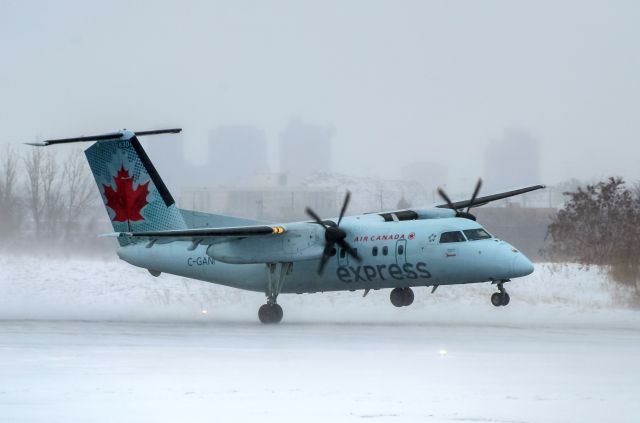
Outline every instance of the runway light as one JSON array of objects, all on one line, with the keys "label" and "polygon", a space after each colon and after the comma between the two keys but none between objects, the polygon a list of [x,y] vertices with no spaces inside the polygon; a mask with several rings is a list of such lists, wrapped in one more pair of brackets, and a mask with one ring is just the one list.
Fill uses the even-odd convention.
[{"label": "runway light", "polygon": [[439,351],[439,355],[442,357],[447,355],[448,353],[446,349],[440,349]]}]

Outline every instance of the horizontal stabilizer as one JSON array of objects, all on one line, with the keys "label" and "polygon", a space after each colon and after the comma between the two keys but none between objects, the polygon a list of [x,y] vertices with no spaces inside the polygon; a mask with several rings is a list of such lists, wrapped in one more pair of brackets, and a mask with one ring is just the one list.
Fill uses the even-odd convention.
[{"label": "horizontal stabilizer", "polygon": [[[41,147],[50,145],[80,142],[103,141],[114,141],[123,138],[125,135],[124,131],[116,132],[90,136],[83,136],[70,138],[54,139],[46,140],[39,142],[30,142],[24,144]],[[134,132],[135,136],[143,136],[164,134],[171,133],[179,133],[183,130],[180,128],[173,128],[171,129],[166,129],[146,131]]]}]

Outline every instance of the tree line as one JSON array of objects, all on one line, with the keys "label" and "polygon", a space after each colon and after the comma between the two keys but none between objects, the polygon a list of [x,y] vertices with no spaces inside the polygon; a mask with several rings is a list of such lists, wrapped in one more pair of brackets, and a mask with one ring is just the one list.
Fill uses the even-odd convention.
[{"label": "tree line", "polygon": [[11,145],[6,147],[0,156],[0,240],[0,249],[6,252],[27,250],[37,252],[48,251],[101,251],[103,243],[96,242],[96,233],[104,230],[105,225],[101,201],[82,151],[76,151],[61,158],[51,149],[33,148],[24,153],[19,153],[17,149]]}]

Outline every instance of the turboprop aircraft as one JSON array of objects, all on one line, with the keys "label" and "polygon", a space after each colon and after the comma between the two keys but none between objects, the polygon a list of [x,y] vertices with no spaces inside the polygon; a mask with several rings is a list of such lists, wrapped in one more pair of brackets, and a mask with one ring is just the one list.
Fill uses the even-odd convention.
[{"label": "turboprop aircraft", "polygon": [[470,199],[453,203],[442,189],[438,190],[445,203],[429,208],[413,208],[346,216],[351,194],[347,192],[338,217],[324,220],[308,207],[309,221],[269,224],[247,219],[180,209],[140,143],[137,137],[180,132],[181,128],[136,132],[125,130],[99,135],[47,140],[29,145],[44,146],[77,142],[94,142],[85,153],[115,232],[107,235],[115,237],[118,243],[117,254],[124,261],[147,270],[157,278],[162,272],[252,291],[265,292],[267,302],[259,308],[258,317],[262,323],[279,323],[284,311],[276,301],[281,293],[307,293],[364,290],[364,297],[371,290],[390,288],[390,301],[395,307],[409,306],[414,300],[413,287],[432,287],[432,293],[441,285],[489,282],[497,285],[498,292],[490,296],[493,306],[506,306],[511,300],[503,285],[514,278],[526,276],[533,272],[533,265],[522,253],[506,242],[495,238],[478,223],[469,210],[493,201],[544,188],[539,185],[479,198],[480,179]]}]

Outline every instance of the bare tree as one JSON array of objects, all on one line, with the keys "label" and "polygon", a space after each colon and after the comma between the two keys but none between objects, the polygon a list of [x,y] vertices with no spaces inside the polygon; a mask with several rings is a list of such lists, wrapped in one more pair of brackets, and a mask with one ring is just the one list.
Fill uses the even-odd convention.
[{"label": "bare tree", "polygon": [[25,164],[27,180],[26,184],[28,197],[27,202],[35,227],[35,236],[53,238],[60,232],[60,227],[62,204],[60,188],[61,184],[61,173],[56,160],[55,154],[50,149],[44,152],[39,147],[31,150],[24,160]]},{"label": "bare tree", "polygon": [[42,180],[45,220],[47,223],[46,228],[46,232],[50,238],[57,237],[62,231],[62,223],[63,219],[62,212],[63,207],[62,186],[62,173],[53,150],[48,150],[44,156],[41,182]]},{"label": "bare tree", "polygon": [[96,201],[95,189],[93,186],[93,179],[87,168],[86,163],[80,151],[78,150],[72,152],[65,161],[63,165],[64,168],[62,176],[63,184],[63,192],[62,211],[64,226],[64,239],[68,241],[73,229],[79,229],[79,222],[84,214],[85,216],[88,210]]},{"label": "bare tree", "polygon": [[28,195],[27,200],[28,208],[32,218],[35,229],[36,236],[41,235],[42,215],[41,185],[40,181],[41,175],[42,149],[34,148],[30,152],[24,159],[25,168],[27,177],[26,186],[26,191]]},{"label": "bare tree", "polygon": [[23,215],[20,211],[19,195],[16,189],[17,179],[18,156],[14,148],[8,145],[1,157],[0,164],[0,232],[4,240],[12,240],[16,233],[18,233],[22,220]]},{"label": "bare tree", "polygon": [[[4,238],[3,225],[17,233],[21,223],[23,230],[20,238],[29,244],[30,252],[37,246],[42,246],[52,253],[68,253],[72,251],[78,251],[95,253],[107,249],[101,246],[96,247],[95,238],[96,230],[104,231],[100,223],[104,218],[104,212],[99,195],[93,186],[93,178],[81,152],[75,150],[62,159],[51,150],[33,148],[20,158],[13,150],[10,155],[2,155],[0,162],[0,235]],[[14,204],[17,223],[11,223],[6,217],[5,204]],[[24,169],[24,178],[18,178],[21,161]],[[4,201],[11,192],[14,200]],[[16,189],[17,183],[26,188],[22,190]],[[10,192],[5,186],[11,187]]]},{"label": "bare tree", "polygon": [[8,198],[12,198],[15,188],[15,184],[17,176],[17,167],[18,157],[14,149],[11,145],[7,145],[3,154],[2,155],[2,159],[0,163],[0,200],[5,200]]}]

